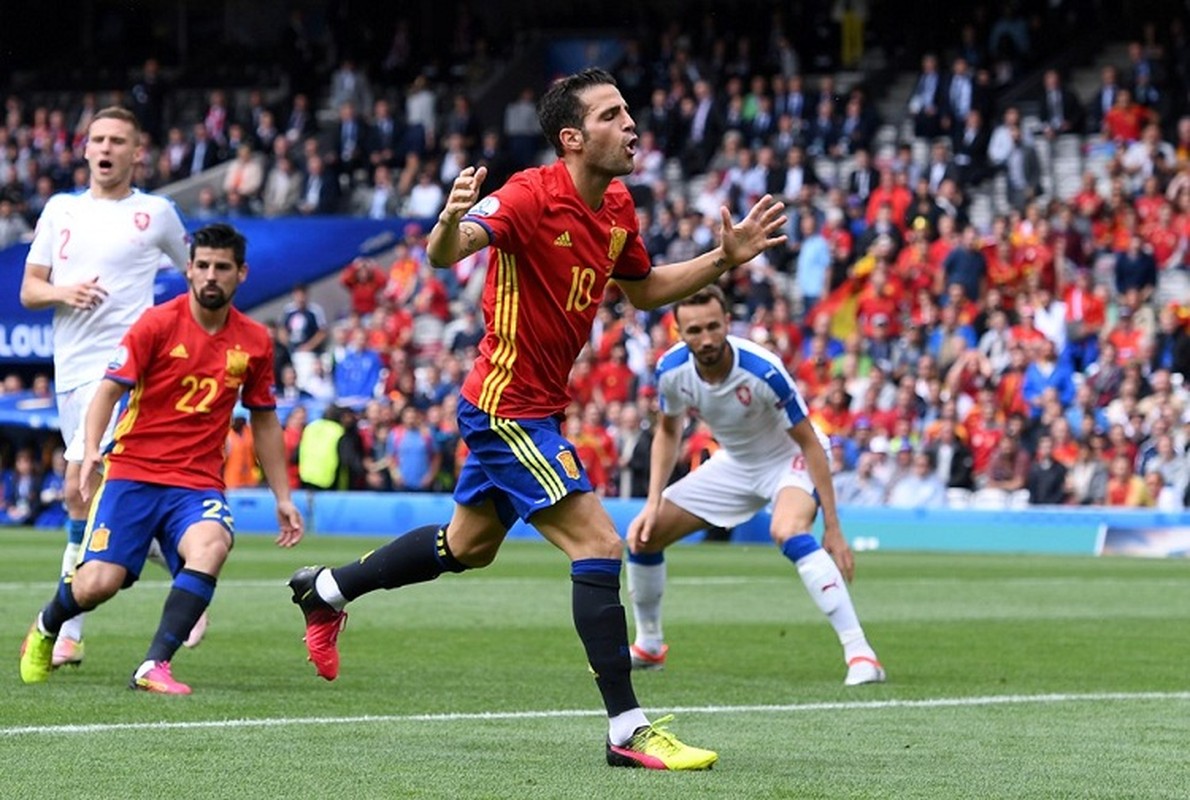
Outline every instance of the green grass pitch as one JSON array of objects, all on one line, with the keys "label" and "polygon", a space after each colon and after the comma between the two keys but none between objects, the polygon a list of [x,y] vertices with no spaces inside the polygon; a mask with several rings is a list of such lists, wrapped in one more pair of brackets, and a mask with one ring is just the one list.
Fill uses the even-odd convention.
[{"label": "green grass pitch", "polygon": [[714,771],[688,774],[611,769],[602,762],[605,721],[569,615],[570,591],[564,556],[540,541],[511,541],[487,570],[363,598],[353,606],[341,642],[342,675],[332,684],[317,678],[305,658],[300,617],[283,584],[297,565],[347,561],[384,541],[310,536],[296,550],[279,551],[266,536],[241,536],[218,586],[206,641],[176,656],[173,673],[195,689],[190,697],[163,697],[128,691],[127,681],[151,638],[168,585],[163,572],[149,564],[143,579],[88,619],[86,663],[32,687],[20,684],[16,652],[29,623],[52,590],[62,543],[60,532],[0,529],[0,645],[10,658],[0,677],[0,798],[76,798],[599,798],[1187,798],[1190,792],[1190,565],[1183,561],[861,552],[852,594],[871,641],[890,673],[887,685],[844,688],[840,646],[787,562],[771,548],[699,544],[671,549],[665,622],[670,654],[667,670],[636,675],[637,694],[652,716],[677,712],[672,728],[683,740],[720,751]]}]

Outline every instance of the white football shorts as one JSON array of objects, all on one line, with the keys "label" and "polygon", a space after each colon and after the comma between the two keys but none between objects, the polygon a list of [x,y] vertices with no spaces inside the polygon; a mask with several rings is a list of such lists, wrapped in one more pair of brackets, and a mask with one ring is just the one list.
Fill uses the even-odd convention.
[{"label": "white football shorts", "polygon": [[730,528],[747,521],[774,501],[781,490],[787,487],[797,488],[814,497],[815,488],[800,451],[795,453],[790,460],[759,465],[746,465],[734,460],[723,450],[719,450],[693,471],[664,490],[663,497],[679,507],[717,527]]},{"label": "white football shorts", "polygon": [[[65,458],[67,462],[81,463],[84,457],[85,445],[85,422],[87,410],[102,379],[83,384],[71,390],[56,394],[59,423],[62,439],[66,443]],[[102,452],[112,440],[119,413],[119,405],[109,421],[100,446]]]}]

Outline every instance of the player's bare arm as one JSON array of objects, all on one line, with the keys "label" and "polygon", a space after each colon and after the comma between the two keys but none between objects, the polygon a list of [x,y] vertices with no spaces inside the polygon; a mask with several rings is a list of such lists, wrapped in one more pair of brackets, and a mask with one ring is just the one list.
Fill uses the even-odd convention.
[{"label": "player's bare arm", "polygon": [[805,458],[807,470],[815,487],[823,513],[824,531],[822,546],[831,556],[846,580],[851,583],[854,575],[854,559],[853,554],[842,533],[837,511],[837,507],[828,457],[810,421],[805,418],[790,430],[790,435],[799,446]]},{"label": "player's bare arm", "polygon": [[718,247],[689,261],[655,267],[644,281],[622,281],[621,286],[635,307],[648,310],[662,306],[689,295],[717,279],[724,271],[749,261],[768,248],[785,244],[787,237],[782,232],[787,221],[784,215],[784,204],[770,195],[764,195],[738,224],[733,224],[729,211],[725,206],[720,208],[722,219],[722,239]]},{"label": "player's bare arm", "polygon": [[85,437],[84,456],[80,473],[80,492],[85,503],[90,501],[95,479],[99,474],[102,458],[100,443],[116,405],[128,388],[114,380],[106,379],[101,381],[88,408],[84,424]]},{"label": "player's bare arm", "polygon": [[643,544],[649,542],[662,500],[662,493],[676,464],[681,434],[681,418],[661,414],[652,442],[650,454],[650,472],[648,492],[645,506],[629,525],[627,537],[628,545],[631,552],[638,552]]},{"label": "player's bare arm", "polygon": [[250,423],[254,434],[254,443],[256,454],[267,482],[276,499],[276,510],[280,532],[275,542],[282,547],[292,547],[300,541],[304,533],[302,516],[292,501],[288,480],[282,427],[274,410],[252,410]]},{"label": "player's bare arm", "polygon": [[487,175],[487,167],[467,167],[462,170],[453,183],[445,205],[427,239],[427,255],[431,264],[437,268],[447,267],[487,246],[489,239],[487,232],[481,225],[461,220],[467,211],[478,201],[480,188]]},{"label": "player's bare arm", "polygon": [[20,302],[26,309],[39,310],[58,305],[62,305],[81,310],[92,310],[100,305],[107,296],[107,290],[100,285],[97,277],[87,282],[57,286],[50,281],[51,267],[27,263],[20,288]]}]

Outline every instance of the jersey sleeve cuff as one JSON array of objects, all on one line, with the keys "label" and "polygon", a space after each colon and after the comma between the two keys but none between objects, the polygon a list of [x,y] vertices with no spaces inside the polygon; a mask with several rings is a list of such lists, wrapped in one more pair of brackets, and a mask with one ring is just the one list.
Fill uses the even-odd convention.
[{"label": "jersey sleeve cuff", "polygon": [[468,215],[465,215],[459,222],[466,221],[476,224],[483,228],[487,233],[491,244],[495,244],[496,240],[496,237],[490,225],[480,218]]}]

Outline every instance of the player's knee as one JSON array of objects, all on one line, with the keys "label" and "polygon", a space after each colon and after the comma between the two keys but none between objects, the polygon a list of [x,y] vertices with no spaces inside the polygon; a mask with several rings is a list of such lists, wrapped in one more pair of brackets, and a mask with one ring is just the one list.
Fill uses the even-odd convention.
[{"label": "player's knee", "polygon": [[813,523],[813,519],[805,520],[794,520],[792,526],[788,525],[774,525],[770,527],[770,537],[778,548],[782,548],[787,541],[797,535],[804,533],[809,530]]},{"label": "player's knee", "polygon": [[75,573],[71,581],[71,590],[76,602],[83,608],[92,608],[106,601],[115,595],[122,586],[125,574],[123,570],[113,569],[88,569],[86,565],[82,565]]},{"label": "player's knee", "polygon": [[482,540],[478,541],[469,541],[457,543],[450,542],[450,551],[456,560],[470,569],[475,569],[487,567],[496,559],[501,541],[496,542]]}]

